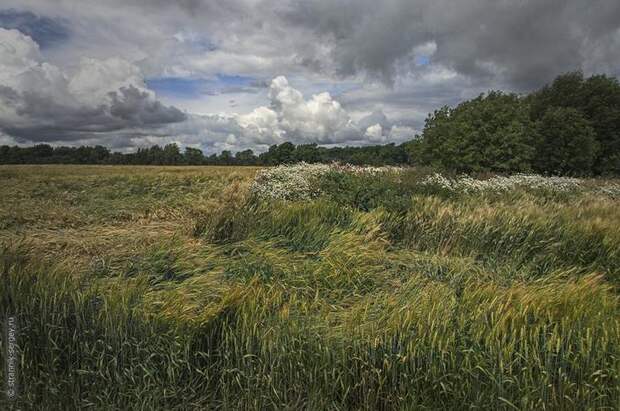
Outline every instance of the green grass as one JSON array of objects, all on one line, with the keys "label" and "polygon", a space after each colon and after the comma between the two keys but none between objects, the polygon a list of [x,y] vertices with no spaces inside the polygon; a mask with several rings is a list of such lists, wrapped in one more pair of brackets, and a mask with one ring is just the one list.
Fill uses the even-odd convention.
[{"label": "green grass", "polygon": [[[324,182],[327,196],[311,201],[282,202],[257,200],[247,192],[255,168],[19,166],[0,168],[0,234],[1,311],[19,316],[21,358],[20,397],[14,408],[29,409],[310,409],[355,410],[397,409],[620,409],[620,207],[617,199],[590,193],[555,194],[521,191],[490,195],[460,195],[419,188],[417,171],[401,177],[340,179],[330,175]],[[2,397],[0,407],[10,407]]]}]

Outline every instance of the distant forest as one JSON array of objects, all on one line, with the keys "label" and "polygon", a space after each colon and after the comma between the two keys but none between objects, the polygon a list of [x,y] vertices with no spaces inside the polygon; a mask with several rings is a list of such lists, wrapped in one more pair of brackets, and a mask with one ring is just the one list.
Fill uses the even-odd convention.
[{"label": "distant forest", "polygon": [[28,147],[0,146],[0,164],[47,164],[52,163],[75,164],[178,165],[277,165],[304,161],[310,163],[335,161],[360,165],[425,165],[457,172],[497,172],[502,173],[531,172],[559,175],[620,175],[620,84],[616,78],[597,74],[586,79],[580,71],[559,75],[551,84],[525,96],[493,90],[453,107],[442,107],[427,117],[422,134],[405,143],[357,147],[338,147],[328,148],[312,144],[295,145],[289,142],[271,146],[267,151],[257,155],[251,150],[236,152],[224,151],[206,156],[199,149],[187,147],[182,153],[176,144],[139,149],[133,153],[112,152],[104,146],[54,147],[44,144]]},{"label": "distant forest", "polygon": [[392,165],[405,164],[409,161],[405,143],[401,145],[392,144],[358,147],[341,147],[327,148],[311,144],[295,145],[289,142],[271,146],[269,150],[258,155],[251,150],[240,151],[234,154],[229,151],[223,151],[219,154],[205,156],[201,150],[188,147],[182,152],[176,144],[169,144],[162,147],[158,145],[139,149],[135,152],[125,154],[111,151],[104,146],[52,147],[46,144],[42,144],[29,147],[0,146],[0,163],[9,164],[114,164],[137,165],[275,165],[305,161],[311,163],[321,162],[326,163],[335,161],[359,165]]}]

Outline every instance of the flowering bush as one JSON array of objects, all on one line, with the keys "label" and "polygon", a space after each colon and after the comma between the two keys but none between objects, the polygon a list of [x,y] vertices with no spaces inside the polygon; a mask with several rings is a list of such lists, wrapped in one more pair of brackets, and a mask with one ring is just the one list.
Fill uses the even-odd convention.
[{"label": "flowering bush", "polygon": [[335,173],[359,175],[378,175],[391,173],[395,174],[400,173],[403,169],[399,167],[365,167],[334,163],[330,164],[310,164],[303,162],[292,165],[283,165],[259,171],[252,184],[250,189],[253,194],[260,198],[266,199],[299,200],[315,198],[323,194],[320,187],[320,178],[329,173]]},{"label": "flowering bush", "polygon": [[[496,176],[486,179],[478,179],[465,175],[453,178],[436,173],[423,177],[403,178],[401,174],[405,169],[401,167],[365,167],[334,163],[330,164],[309,164],[304,162],[293,165],[283,165],[259,171],[250,187],[251,193],[262,199],[297,200],[307,200],[325,195],[344,197],[353,196],[357,202],[367,199],[371,203],[378,201],[376,197],[395,196],[408,197],[421,186],[444,190],[456,193],[474,194],[479,193],[506,193],[518,189],[550,191],[556,193],[567,193],[576,192],[603,195],[616,199],[620,197],[620,184],[608,181],[604,184],[594,183],[590,180],[566,177],[547,177],[529,174],[517,174],[510,176]],[[352,201],[343,201],[348,204]]]},{"label": "flowering bush", "polygon": [[481,180],[466,176],[451,179],[436,173],[423,180],[422,185],[438,187],[449,191],[469,193],[490,192],[507,192],[518,188],[543,189],[558,192],[566,192],[576,190],[582,188],[582,180],[576,178],[562,177],[545,177],[538,175],[517,174],[510,176],[495,176],[489,179]]},{"label": "flowering bush", "polygon": [[599,187],[598,191],[599,193],[610,197],[614,199],[620,199],[620,184],[616,183],[612,183]]}]

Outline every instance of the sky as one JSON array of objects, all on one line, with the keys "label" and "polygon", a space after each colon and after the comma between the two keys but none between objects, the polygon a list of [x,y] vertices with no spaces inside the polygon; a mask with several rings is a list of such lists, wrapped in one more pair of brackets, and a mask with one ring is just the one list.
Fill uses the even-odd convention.
[{"label": "sky", "polygon": [[0,144],[103,145],[117,151],[128,152],[155,144],[177,143],[182,147],[198,147],[206,153],[251,149],[258,152],[285,141],[331,146],[400,143],[420,134],[428,113],[445,105],[452,105],[492,89],[523,93],[539,88],[559,74],[579,69],[588,74],[620,75],[620,0],[269,0],[1,0],[0,5]]}]

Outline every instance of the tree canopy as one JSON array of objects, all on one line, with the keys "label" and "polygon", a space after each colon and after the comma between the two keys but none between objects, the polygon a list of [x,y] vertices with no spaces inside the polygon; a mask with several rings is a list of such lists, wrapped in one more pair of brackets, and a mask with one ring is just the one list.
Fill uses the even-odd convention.
[{"label": "tree canopy", "polygon": [[538,124],[539,137],[535,162],[534,166],[537,171],[560,175],[568,174],[579,175],[591,175],[598,150],[598,145],[595,131],[588,120],[578,111],[574,108],[552,107],[547,110]]},{"label": "tree canopy", "polygon": [[531,107],[531,118],[536,121],[543,119],[547,111],[552,110],[557,107],[574,109],[578,112],[587,120],[594,131],[594,135],[598,148],[592,167],[592,172],[596,174],[620,174],[620,84],[616,78],[603,75],[595,75],[585,79],[582,72],[573,72],[559,76],[550,84],[531,94],[528,99]]},{"label": "tree canopy", "polygon": [[494,91],[462,103],[455,108],[444,107],[436,111],[427,118],[419,147],[421,160],[428,164],[461,172],[493,171],[498,172],[517,172],[530,171],[532,159],[534,155],[534,127],[529,118],[528,109],[522,98],[514,94],[506,94]]}]

